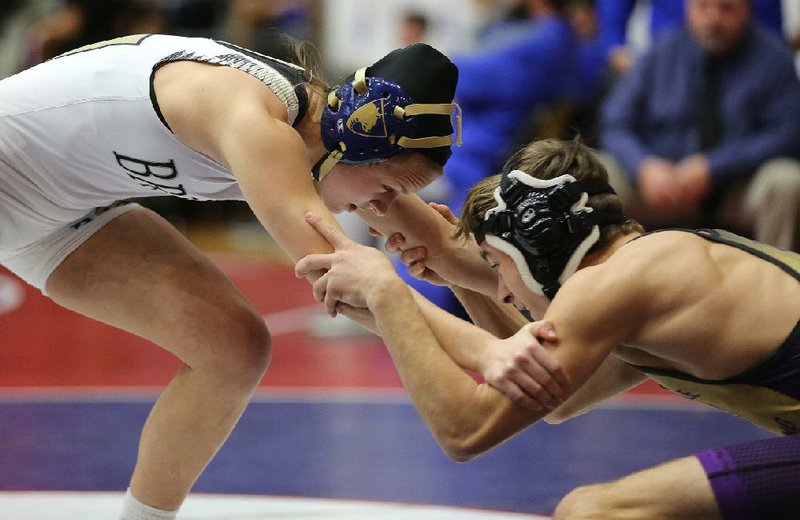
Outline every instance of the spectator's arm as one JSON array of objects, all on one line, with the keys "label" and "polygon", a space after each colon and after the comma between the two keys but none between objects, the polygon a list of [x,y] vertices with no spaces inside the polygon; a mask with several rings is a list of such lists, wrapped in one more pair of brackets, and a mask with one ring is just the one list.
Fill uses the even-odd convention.
[{"label": "spectator's arm", "polygon": [[597,0],[596,9],[600,34],[600,40],[607,53],[616,47],[625,46],[627,42],[627,27],[629,19],[637,1],[635,0]]}]

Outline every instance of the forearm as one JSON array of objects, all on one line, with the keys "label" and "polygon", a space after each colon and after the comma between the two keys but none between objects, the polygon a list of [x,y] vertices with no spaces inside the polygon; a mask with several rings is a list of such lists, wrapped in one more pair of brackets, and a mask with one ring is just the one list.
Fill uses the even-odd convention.
[{"label": "forearm", "polygon": [[440,348],[461,368],[477,373],[481,373],[481,358],[485,349],[490,348],[492,340],[496,339],[489,329],[477,329],[462,319],[440,308],[409,287],[415,302],[426,321]]},{"label": "forearm", "polygon": [[[417,306],[411,292],[398,278],[392,282],[393,286],[377,292],[367,303],[375,316],[378,329],[392,357],[402,381],[416,408],[437,440],[449,456],[457,460],[467,460],[495,446],[532,422],[539,419],[544,413],[535,414],[518,409],[499,392],[485,384],[479,384],[451,359],[437,338],[428,321]],[[463,321],[459,332],[451,340],[472,343],[490,338],[489,334]],[[475,338],[469,339],[470,333],[474,333]]]},{"label": "forearm", "polygon": [[460,242],[450,238],[455,228],[435,210],[429,206],[417,195],[407,195],[397,198],[385,215],[379,217],[370,211],[360,211],[358,215],[371,226],[387,237],[397,232],[402,233],[405,239],[403,250],[421,246],[427,249],[426,265],[452,285],[468,288],[484,294],[494,294],[496,287],[496,277],[480,257],[477,246],[469,242]]},{"label": "forearm", "polygon": [[385,215],[379,216],[368,210],[359,210],[357,214],[371,226],[379,231],[385,236],[398,232],[404,234],[406,247],[426,246],[431,256],[439,256],[449,235],[452,226],[437,213],[434,209],[429,206],[417,195],[405,195],[397,197]]}]

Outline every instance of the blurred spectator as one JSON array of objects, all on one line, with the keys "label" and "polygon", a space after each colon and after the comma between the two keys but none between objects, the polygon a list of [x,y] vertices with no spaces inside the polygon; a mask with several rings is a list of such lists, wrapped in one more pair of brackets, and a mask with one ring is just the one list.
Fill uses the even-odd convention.
[{"label": "blurred spectator", "polygon": [[[649,4],[650,13],[648,28],[648,36],[653,41],[681,25],[685,18],[685,0],[649,0],[645,2],[638,0],[597,0],[597,8],[602,44],[607,51],[609,67],[616,74],[624,74],[631,68],[634,57],[628,42],[628,28],[632,13],[637,5]],[[753,5],[756,19],[779,34],[782,34],[782,21],[781,0],[749,0]]]},{"label": "blurred spectator", "polygon": [[0,23],[3,23],[12,16],[18,11],[22,8],[25,2],[22,0],[4,0],[4,2],[0,3]]},{"label": "blurred spectator", "polygon": [[25,32],[33,10],[29,4],[23,0],[7,0],[0,4],[0,79],[20,71],[20,55],[24,46]]},{"label": "blurred spectator", "polygon": [[[564,124],[574,128],[590,146],[597,146],[598,132],[597,128],[598,108],[607,92],[609,83],[607,73],[605,49],[599,35],[599,22],[597,17],[595,0],[572,0],[567,6],[567,15],[577,39],[578,72],[577,95],[578,103],[570,114],[571,119]],[[551,132],[545,137],[568,137]]]},{"label": "blurred spectator", "polygon": [[65,0],[60,8],[33,24],[30,30],[29,45],[24,69],[70,50],[89,44],[130,34],[163,32],[164,26],[157,0]]},{"label": "blurred spectator", "polygon": [[163,12],[169,26],[173,28],[172,32],[177,35],[186,36],[211,37],[222,24],[227,12],[229,0],[167,0],[163,6]]},{"label": "blurred spectator", "polygon": [[228,0],[226,15],[218,35],[221,39],[279,59],[290,59],[292,55],[291,44],[281,35],[288,35],[295,39],[308,41],[312,41],[312,31],[310,26],[308,5],[303,0]]},{"label": "blurred spectator", "polygon": [[400,29],[400,46],[404,47],[416,43],[426,43],[429,23],[428,17],[420,11],[407,11],[403,17]]},{"label": "blurred spectator", "polygon": [[463,111],[463,146],[455,149],[444,173],[454,188],[448,203],[457,214],[468,190],[474,183],[497,170],[508,153],[512,140],[521,127],[536,110],[561,100],[576,97],[577,59],[576,40],[564,11],[570,0],[527,0],[526,4],[532,16],[525,22],[527,29],[525,35],[504,44],[482,48],[475,53],[455,58],[459,69],[459,83],[456,96]]},{"label": "blurred spectator", "polygon": [[788,249],[797,247],[798,209],[800,202],[800,86],[789,47],[774,34],[752,23],[752,9],[749,0],[688,0],[686,25],[658,42],[614,89],[603,110],[602,146],[612,155],[605,160],[610,176],[631,217],[651,226],[686,225],[715,225],[754,233],[756,239]]},{"label": "blurred spectator", "polygon": [[[576,98],[577,66],[576,40],[566,16],[567,0],[527,0],[519,4],[513,14],[494,24],[477,51],[454,59],[460,70],[456,98],[463,111],[462,147],[455,148],[443,174],[450,192],[446,198],[437,200],[447,204],[458,215],[470,187],[486,176],[496,173],[511,150],[524,135],[536,132],[531,127],[543,120],[541,114],[565,100]],[[402,266],[397,269],[409,284],[439,306],[457,315],[465,316],[448,288],[434,286],[412,278]]]}]

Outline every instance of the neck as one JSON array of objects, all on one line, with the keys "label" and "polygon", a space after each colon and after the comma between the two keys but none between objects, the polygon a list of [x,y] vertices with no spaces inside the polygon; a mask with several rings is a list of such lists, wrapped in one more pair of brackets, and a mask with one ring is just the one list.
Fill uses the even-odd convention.
[{"label": "neck", "polygon": [[320,126],[322,114],[324,106],[324,93],[319,89],[314,87],[308,86],[309,109],[304,116],[297,124],[295,128],[300,135],[305,145],[306,155],[310,166],[314,165],[326,152],[321,135]]},{"label": "neck", "polygon": [[619,237],[607,245],[597,250],[586,256],[580,264],[578,269],[595,265],[601,264],[613,255],[618,250],[636,237],[641,236],[642,233],[636,232],[632,232]]}]

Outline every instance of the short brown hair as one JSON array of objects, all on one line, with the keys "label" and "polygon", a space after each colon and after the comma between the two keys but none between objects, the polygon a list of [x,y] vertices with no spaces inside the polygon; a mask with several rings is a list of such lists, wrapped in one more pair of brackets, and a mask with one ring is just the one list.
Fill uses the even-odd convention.
[{"label": "short brown hair", "polygon": [[[546,139],[534,141],[521,148],[510,157],[504,167],[504,171],[520,170],[534,177],[545,180],[568,174],[579,180],[599,179],[608,182],[608,174],[593,151],[583,143],[579,136],[570,141],[554,139]],[[484,220],[486,212],[498,205],[492,194],[500,184],[502,175],[498,174],[482,180],[471,188],[464,205],[455,237],[466,237],[474,233],[477,228]],[[632,232],[644,232],[643,228],[636,220],[626,219],[624,222],[602,226],[600,230],[600,238],[589,252],[603,247],[619,237]],[[597,194],[589,197],[587,206],[597,210],[615,210],[623,213],[622,202],[616,194]]]}]

